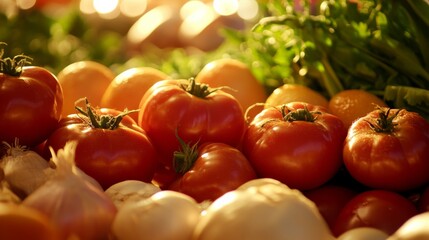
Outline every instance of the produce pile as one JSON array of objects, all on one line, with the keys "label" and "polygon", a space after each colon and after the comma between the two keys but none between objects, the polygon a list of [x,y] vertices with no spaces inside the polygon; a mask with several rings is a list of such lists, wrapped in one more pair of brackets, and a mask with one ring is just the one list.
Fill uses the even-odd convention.
[{"label": "produce pile", "polygon": [[[212,239],[382,239],[392,240],[429,238],[429,124],[427,117],[428,66],[426,62],[424,32],[417,26],[427,26],[427,15],[418,13],[429,9],[426,1],[323,1],[318,5],[271,1],[265,5],[267,15],[248,33],[230,33],[229,46],[239,43],[235,51],[227,50],[223,56],[214,53],[203,60],[194,55],[183,58],[182,66],[196,58],[201,67],[190,76],[181,73],[192,71],[172,67],[177,59],[170,59],[163,65],[122,66],[122,71],[116,72],[100,61],[89,60],[75,61],[56,71],[33,63],[37,56],[8,55],[8,43],[0,43],[0,183],[0,239],[106,239],[110,240],[141,239],[207,240]],[[398,14],[403,21],[391,22],[389,14]],[[396,91],[393,103],[391,91]]]}]

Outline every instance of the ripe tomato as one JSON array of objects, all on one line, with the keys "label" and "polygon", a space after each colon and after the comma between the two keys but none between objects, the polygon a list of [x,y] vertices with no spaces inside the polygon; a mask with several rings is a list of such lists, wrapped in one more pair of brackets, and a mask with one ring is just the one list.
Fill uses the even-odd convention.
[{"label": "ripe tomato", "polygon": [[160,153],[163,155],[162,160],[166,166],[171,166],[172,159],[174,151],[180,150],[180,143],[176,137],[176,133],[187,143],[221,142],[234,146],[238,146],[241,140],[246,124],[243,112],[237,100],[231,95],[219,90],[215,91],[207,85],[196,83],[191,78],[189,81],[185,80],[165,80],[155,83],[151,88],[147,90],[140,103],[140,110],[138,120],[138,125],[144,129]]},{"label": "ripe tomato", "polygon": [[[0,142],[5,141],[11,144],[15,142],[16,137],[19,141],[20,145],[24,145],[29,147],[33,147],[45,141],[48,137],[55,129],[61,116],[63,101],[63,97],[62,90],[56,76],[46,69],[41,67],[33,66],[24,66],[20,69],[21,66],[16,62],[17,66],[13,67],[11,62],[9,65],[7,59],[0,59],[1,70],[0,75]],[[10,61],[19,61],[19,57],[14,59]]]},{"label": "ripe tomato", "polygon": [[183,160],[176,165],[183,174],[179,179],[170,186],[170,190],[175,190],[186,194],[192,197],[199,202],[206,200],[213,201],[227,192],[235,189],[248,181],[256,178],[256,173],[242,152],[235,148],[223,143],[205,143],[200,146],[196,152],[188,153],[187,157],[180,159]]},{"label": "ripe tomato", "polygon": [[326,109],[320,106],[299,102],[293,102],[281,106],[265,109],[259,114],[255,118],[250,124],[243,140],[243,151],[260,177],[270,177],[278,180],[292,188],[297,188],[301,190],[308,190],[322,185],[334,176],[342,164],[341,155],[343,141],[346,134],[346,130],[341,120],[337,117],[326,112]]},{"label": "ripe tomato", "polygon": [[411,217],[417,214],[417,210],[413,203],[404,197],[394,192],[383,190],[368,190],[357,195],[350,200],[343,208],[339,214],[333,228],[333,232],[336,237],[351,229],[361,227],[371,227],[381,230],[390,235],[394,232]]},{"label": "ripe tomato", "polygon": [[324,185],[320,187],[303,193],[309,199],[315,203],[318,209],[322,216],[325,220],[332,231],[332,229],[338,215],[347,202],[348,202],[358,193],[350,188],[340,186],[332,185]]},{"label": "ripe tomato", "polygon": [[429,123],[422,117],[416,113],[404,110],[380,108],[355,121],[349,129],[345,142],[343,153],[343,160],[346,167],[350,173],[355,179],[363,184],[373,188],[379,188],[397,191],[402,191],[411,190],[429,183]]},{"label": "ripe tomato", "polygon": [[[70,117],[62,119],[68,123],[60,123],[60,127],[49,137],[45,145],[45,148],[51,147],[56,151],[64,146],[67,141],[74,140],[78,141],[75,159],[77,167],[100,183],[101,186],[105,189],[116,183],[126,180],[138,180],[150,182],[158,165],[155,148],[143,130],[137,131],[123,124],[113,124],[117,118],[110,115],[95,115],[95,121],[84,115],[80,115],[80,121],[71,114]],[[91,115],[90,112],[95,113],[89,105],[87,105],[88,115]],[[102,125],[101,122],[107,122]]]}]

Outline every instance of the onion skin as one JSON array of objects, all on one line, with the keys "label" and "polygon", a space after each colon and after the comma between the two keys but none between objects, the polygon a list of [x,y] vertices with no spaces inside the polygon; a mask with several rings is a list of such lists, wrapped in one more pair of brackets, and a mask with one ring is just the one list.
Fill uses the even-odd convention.
[{"label": "onion skin", "polygon": [[90,180],[88,176],[83,176],[75,165],[74,159],[77,142],[67,142],[64,148],[59,150],[56,155],[51,148],[52,156],[52,160],[56,166],[56,171],[50,179],[21,202],[24,206],[31,207],[38,210],[47,216],[59,229],[62,239],[97,240],[109,238],[111,226],[116,214],[117,209],[112,200],[97,186]]},{"label": "onion skin", "polygon": [[178,192],[167,190],[156,193],[150,197],[141,201],[127,204],[120,208],[115,219],[112,227],[112,231],[116,240],[141,240],[145,239],[156,240],[190,240],[193,230],[199,219],[200,215],[200,207],[194,199],[185,194]]},{"label": "onion skin", "polygon": [[92,240],[107,239],[110,232],[111,225],[117,212],[117,208],[109,198],[99,189],[90,183],[84,182],[84,185],[72,184],[65,184],[56,181],[54,182],[50,181],[38,189],[25,199],[22,204],[26,206],[34,208],[40,211],[49,217],[57,225],[64,240],[71,236],[77,236],[81,240]]},{"label": "onion skin", "polygon": [[255,240],[265,239],[276,240],[301,240],[305,239],[332,240],[334,239],[327,224],[318,211],[316,205],[306,198],[298,190],[294,190],[276,181],[270,181],[267,179],[258,179],[246,184],[234,191],[229,192],[214,201],[206,210],[202,215],[195,229],[192,240],[234,240],[238,239]]}]

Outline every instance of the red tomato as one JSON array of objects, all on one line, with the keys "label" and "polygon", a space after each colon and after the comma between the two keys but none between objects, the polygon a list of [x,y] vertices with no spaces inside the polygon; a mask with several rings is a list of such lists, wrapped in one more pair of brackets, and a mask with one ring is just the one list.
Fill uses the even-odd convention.
[{"label": "red tomato", "polygon": [[342,146],[346,131],[342,122],[339,118],[331,114],[327,113],[324,107],[298,102],[293,102],[273,108],[268,108],[259,113],[250,124],[246,132],[243,142],[243,151],[260,177],[269,177],[280,181],[292,188],[296,188],[302,190],[312,189],[322,185],[334,176],[342,164],[341,155]]},{"label": "red tomato", "polygon": [[332,185],[324,185],[320,187],[303,193],[305,196],[316,204],[320,213],[327,223],[332,230],[337,217],[342,209],[357,193],[349,188],[340,186]]},{"label": "red tomato", "polygon": [[[67,124],[61,123],[59,128],[49,137],[46,143],[46,147],[50,146],[56,151],[64,146],[67,141],[74,140],[78,142],[75,159],[77,167],[96,180],[105,189],[116,183],[126,180],[138,180],[150,182],[159,163],[157,159],[155,148],[143,130],[137,131],[122,124],[115,127],[109,124],[105,126],[98,126],[86,116],[80,115],[80,121],[76,118],[66,118]],[[109,118],[107,114],[103,116]],[[99,116],[96,117],[100,121]]]},{"label": "red tomato", "polygon": [[[205,200],[209,200],[213,201],[227,192],[234,190],[241,185],[248,181],[256,178],[256,173],[244,155],[240,151],[235,148],[223,143],[205,143],[199,147],[194,159],[191,159],[191,163],[183,162],[185,168],[183,176],[173,183],[170,189],[184,193],[194,198],[196,201],[201,202]],[[192,166],[189,168],[189,163]],[[184,166],[182,164],[179,168]]]},{"label": "red tomato", "polygon": [[413,203],[398,193],[384,190],[368,190],[357,195],[348,202],[343,208],[339,214],[333,228],[333,232],[336,237],[340,235],[348,230],[360,227],[372,227],[381,230],[390,235],[394,232],[411,217],[417,214],[417,211]]},{"label": "red tomato", "polygon": [[[30,147],[34,147],[46,140],[55,129],[61,116],[63,101],[62,90],[56,77],[45,68],[34,66],[23,66],[21,72],[16,68],[6,67],[6,59],[1,59],[0,64],[0,82],[0,142],[5,141],[11,144],[15,142],[16,137],[19,141],[20,145],[24,145]],[[18,71],[15,75],[11,71]]]},{"label": "red tomato", "polygon": [[345,166],[350,173],[356,180],[369,187],[397,191],[402,191],[411,190],[429,183],[429,123],[422,117],[416,113],[404,110],[382,108],[371,112],[365,116],[355,121],[349,129],[345,142],[343,153],[343,158]]},{"label": "red tomato", "polygon": [[234,146],[238,146],[241,140],[246,125],[242,108],[237,100],[231,95],[219,90],[215,91],[211,88],[204,84],[196,83],[192,80],[163,80],[156,83],[146,91],[140,102],[140,110],[138,119],[138,123],[147,133],[160,153],[164,155],[163,159],[166,166],[171,166],[171,161],[174,151],[180,150],[180,145],[175,132],[187,143],[221,142]]}]

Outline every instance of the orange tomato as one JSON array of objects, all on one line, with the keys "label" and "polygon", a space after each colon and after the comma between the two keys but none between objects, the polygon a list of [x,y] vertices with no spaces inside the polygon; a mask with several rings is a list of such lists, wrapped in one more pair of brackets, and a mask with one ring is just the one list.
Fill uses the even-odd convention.
[{"label": "orange tomato", "polygon": [[284,84],[273,91],[268,97],[265,103],[266,103],[265,108],[267,108],[284,104],[291,102],[303,102],[328,108],[328,99],[318,92],[306,86],[298,84]]},{"label": "orange tomato", "polygon": [[343,122],[347,128],[357,119],[364,116],[375,109],[375,106],[386,107],[388,106],[384,101],[373,94],[364,90],[358,89],[350,89],[348,90],[344,90],[338,93],[331,97],[328,108],[331,113],[339,117]]},{"label": "orange tomato", "polygon": [[[116,109],[121,111],[125,109],[132,110],[139,109],[139,104],[142,97],[147,90],[155,83],[161,80],[168,79],[168,75],[157,69],[149,67],[134,67],[136,68],[131,68],[117,75],[109,84],[102,97],[100,105],[103,107]],[[134,120],[138,121],[138,113],[131,113],[129,114]]]},{"label": "orange tomato", "polygon": [[72,113],[76,113],[75,106],[75,102],[81,98],[86,97],[91,102],[94,107],[100,106],[101,99],[107,87],[115,77],[115,73],[108,67],[100,63],[92,61],[78,61],[67,66],[59,72],[57,76],[63,91],[64,101],[62,114],[65,116]]},{"label": "orange tomato", "polygon": [[59,233],[57,228],[49,219],[49,218],[40,212],[32,208],[20,205],[1,203],[0,206],[0,239],[11,240],[59,240]]},{"label": "orange tomato", "polygon": [[252,118],[264,108],[259,106],[253,106],[256,104],[265,102],[267,95],[264,87],[255,77],[248,66],[242,62],[238,60],[225,58],[212,61],[205,65],[196,76],[195,80],[196,82],[205,83],[214,88],[223,86],[222,91],[226,92],[234,96],[240,103],[245,112],[250,106],[251,108],[246,117]]}]

